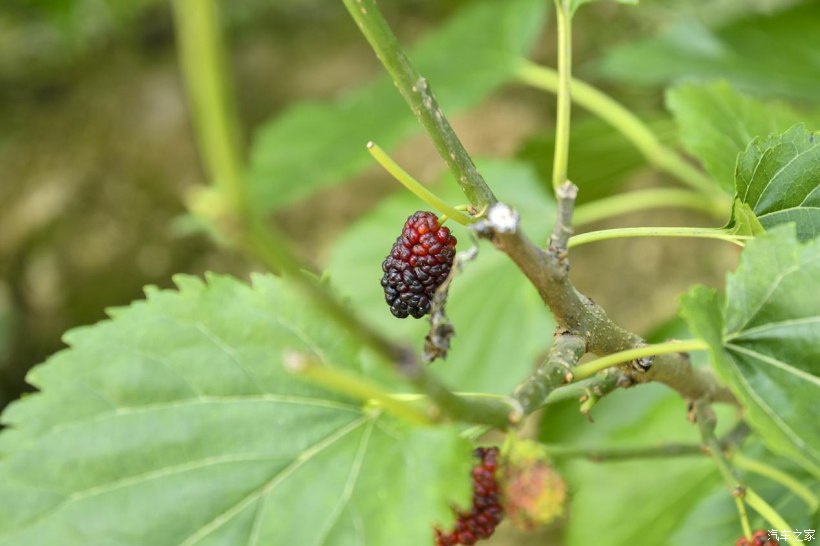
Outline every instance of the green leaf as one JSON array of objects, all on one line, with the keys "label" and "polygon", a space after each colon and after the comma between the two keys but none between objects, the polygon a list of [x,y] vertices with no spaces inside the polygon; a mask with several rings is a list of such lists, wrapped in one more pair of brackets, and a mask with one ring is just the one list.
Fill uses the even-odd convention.
[{"label": "green leaf", "polygon": [[[386,75],[354,92],[331,102],[305,102],[295,105],[260,129],[253,142],[249,179],[255,202],[266,208],[275,208],[307,196],[320,188],[340,182],[373,163],[364,146],[371,139],[387,150],[419,127],[390,79]],[[429,35],[409,53],[409,58],[430,83],[444,111],[451,115],[474,106],[500,86],[514,77],[515,60],[526,54],[539,34],[544,19],[545,5],[542,0],[512,0],[501,2],[487,0],[470,4],[440,29]]]},{"label": "green leaf", "polygon": [[735,197],[729,224],[723,229],[732,234],[742,236],[756,236],[765,233],[765,230],[754,212],[749,205],[743,202],[739,199]]},{"label": "green leaf", "polygon": [[[568,178],[581,184],[578,203],[588,202],[617,192],[629,176],[646,165],[646,160],[638,150],[616,130],[610,125],[597,117],[581,114],[573,118],[569,149]],[[555,142],[555,130],[551,129],[535,134],[528,138],[517,153],[517,157],[532,163],[546,188],[551,188],[552,165]],[[648,122],[653,131],[665,144],[674,141],[674,128],[669,120],[656,118]]]},{"label": "green leaf", "polygon": [[807,37],[820,34],[820,2],[805,2],[773,15],[749,17],[717,29],[711,29],[694,20],[687,20],[666,31],[660,36],[635,42],[613,49],[599,66],[604,74],[619,81],[634,85],[660,85],[683,80],[713,80],[717,78],[726,78],[739,89],[766,96],[795,98],[803,101],[817,103],[820,99],[817,89],[818,72],[820,68],[820,48],[807,46]]},{"label": "green leaf", "polygon": [[112,320],[70,332],[65,338],[70,347],[30,373],[30,381],[42,390],[10,406],[2,418],[7,428],[0,436],[0,545],[176,544],[420,544],[430,541],[432,522],[451,522],[450,500],[464,504],[469,495],[470,448],[453,428],[417,429],[374,411],[363,411],[360,404],[293,378],[282,366],[286,353],[296,351],[326,364],[357,370],[359,347],[271,276],[255,277],[253,289],[227,277],[210,276],[207,284],[190,277],[177,277],[178,291],[147,290],[147,301],[111,311]]},{"label": "green leaf", "polygon": [[[704,543],[705,537],[709,537],[708,544],[734,544],[741,532],[737,506],[722,483],[715,487],[712,493],[702,498],[696,507],[683,517],[675,532],[670,536],[670,544],[674,546],[685,546]],[[812,521],[813,516],[805,501],[781,485],[758,475],[737,470],[740,482],[750,487],[763,498],[792,526],[792,530],[812,529],[816,522]],[[763,462],[789,474],[813,491],[817,491],[820,486],[820,482],[783,458],[772,457],[761,450],[759,446],[747,441],[742,450],[747,457]],[[752,510],[747,511],[752,529],[770,528],[770,524]]]},{"label": "green leaf", "polygon": [[[681,522],[720,482],[716,469],[708,457],[641,459],[613,462],[594,462],[578,458],[558,460],[573,492],[571,514],[566,531],[565,545],[627,546],[637,544],[668,545],[668,538]],[[675,442],[698,444],[700,440],[697,428],[686,420],[686,404],[675,394],[658,385],[648,385],[639,389],[615,392],[600,400],[593,410],[594,424],[579,412],[577,400],[545,412],[540,439],[575,447],[643,447]],[[721,419],[719,424],[727,426],[731,423],[731,418]]]},{"label": "green leaf", "polygon": [[714,290],[696,286],[682,301],[681,312],[693,332],[709,344],[712,362],[722,377],[745,407],[750,424],[759,432],[770,449],[789,456],[820,477],[820,423],[817,418],[817,403],[820,395],[820,238],[801,246],[791,228],[779,228],[750,241],[742,255],[737,271],[728,277],[726,302],[721,302]]},{"label": "green leaf", "polygon": [[[490,245],[482,242],[477,260],[468,264],[452,285],[447,306],[447,314],[454,325],[456,332],[448,359],[433,363],[434,370],[460,390],[507,394],[531,371],[538,356],[549,344],[554,323],[535,290],[509,259]],[[343,233],[332,250],[328,266],[333,284],[351,297],[357,309],[374,323],[388,324],[392,334],[403,341],[420,347],[429,328],[428,320],[396,319],[389,313],[379,281],[382,263],[399,233],[404,220],[416,210],[426,209],[427,205],[408,192],[402,192],[383,202]],[[519,209],[525,229],[536,241],[545,240],[554,215],[554,205],[528,166],[512,162],[479,162],[479,168],[500,199]],[[457,186],[453,182],[434,188],[447,202],[456,203],[461,199]],[[448,224],[459,240],[457,251],[463,251],[473,245],[470,235],[463,227]]]},{"label": "green leaf", "polygon": [[751,208],[762,226],[767,229],[786,223],[795,223],[799,240],[807,240],[816,237],[820,228],[820,135],[816,132],[807,131],[803,125],[797,125],[782,134],[755,139],[738,158],[736,170],[736,186],[737,198]]},{"label": "green leaf", "polygon": [[724,81],[706,84],[683,84],[667,91],[667,105],[674,115],[678,125],[681,140],[686,149],[700,160],[708,172],[727,193],[734,194],[735,187],[734,178],[735,158],[743,152],[756,136],[782,132],[801,120],[800,115],[785,104],[765,102],[751,98],[735,91],[729,83]]}]

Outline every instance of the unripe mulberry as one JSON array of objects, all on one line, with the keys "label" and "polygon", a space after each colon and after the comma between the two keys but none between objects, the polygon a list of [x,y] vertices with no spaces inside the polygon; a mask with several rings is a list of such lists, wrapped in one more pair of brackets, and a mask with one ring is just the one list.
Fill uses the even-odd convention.
[{"label": "unripe mulberry", "polygon": [[413,317],[420,318],[430,312],[431,303],[436,290],[446,279],[452,266],[455,255],[456,238],[452,236],[448,228],[440,226],[436,215],[427,211],[418,211],[409,217],[405,223],[402,231],[382,265],[384,274],[380,282],[384,289],[386,301],[393,315],[399,318]]},{"label": "unripe mulberry", "polygon": [[457,511],[457,518],[456,523],[452,531],[445,533],[439,529],[435,529],[436,546],[472,545],[481,539],[489,538],[504,516],[500,503],[500,492],[498,483],[495,477],[498,465],[498,457],[499,451],[497,447],[490,448],[477,448],[474,453],[481,460],[472,470],[473,493],[472,507],[468,512]]},{"label": "unripe mulberry", "polygon": [[770,536],[768,532],[764,530],[758,530],[753,533],[752,541],[751,542],[744,537],[741,538],[737,541],[735,546],[779,546],[779,542]]},{"label": "unripe mulberry", "polygon": [[519,529],[532,530],[546,526],[563,515],[567,498],[567,485],[556,469],[551,465],[547,452],[543,445],[529,440],[518,440],[512,444],[506,454],[501,475],[502,489],[502,501],[505,512],[512,524]]}]

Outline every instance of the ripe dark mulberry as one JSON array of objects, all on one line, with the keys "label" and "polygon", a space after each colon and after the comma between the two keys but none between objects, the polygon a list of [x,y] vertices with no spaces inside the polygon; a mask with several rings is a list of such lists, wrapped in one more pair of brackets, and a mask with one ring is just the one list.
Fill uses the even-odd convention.
[{"label": "ripe dark mulberry", "polygon": [[779,546],[779,542],[770,536],[766,530],[758,530],[753,533],[752,541],[750,542],[744,537],[743,537],[737,541],[735,546]]},{"label": "ripe dark mulberry", "polygon": [[381,281],[387,303],[393,315],[399,318],[413,317],[420,318],[430,312],[431,304],[435,291],[446,279],[452,266],[455,254],[456,238],[452,236],[448,228],[440,226],[436,215],[426,211],[418,211],[408,218],[400,235],[382,265],[384,274]]},{"label": "ripe dark mulberry", "polygon": [[436,546],[474,545],[478,540],[489,538],[503,517],[503,511],[500,504],[500,488],[495,476],[498,465],[498,455],[499,451],[497,447],[477,448],[474,452],[480,461],[472,470],[473,495],[471,511],[466,512],[456,511],[457,519],[454,529],[448,533],[435,529]]}]

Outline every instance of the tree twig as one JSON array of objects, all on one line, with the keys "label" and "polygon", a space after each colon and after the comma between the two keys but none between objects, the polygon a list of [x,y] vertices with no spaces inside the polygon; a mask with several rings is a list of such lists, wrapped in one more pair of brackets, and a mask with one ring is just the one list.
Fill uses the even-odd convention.
[{"label": "tree twig", "polygon": [[450,271],[444,282],[436,290],[431,304],[430,319],[430,328],[425,339],[422,359],[428,364],[438,358],[445,359],[449,350],[451,338],[455,335],[455,330],[446,315],[446,304],[449,293],[449,289],[454,279],[462,270],[465,263],[474,260],[478,253],[478,242],[474,240],[476,244],[465,251],[457,253]]},{"label": "tree twig", "polygon": [[737,506],[739,518],[746,538],[751,540],[749,520],[745,509],[744,498],[746,494],[746,487],[739,481],[727,459],[722,447],[715,435],[716,417],[709,400],[700,399],[692,402],[692,414],[701,434],[703,448],[711,457],[718,469]]},{"label": "tree twig", "polygon": [[561,335],[555,339],[546,360],[516,389],[513,396],[521,405],[523,411],[528,415],[542,405],[552,391],[564,383],[569,383],[572,379],[572,368],[586,351],[586,344],[583,338],[572,335]]},{"label": "tree twig", "polygon": [[440,155],[447,164],[468,200],[479,209],[496,202],[495,196],[480,174],[441,110],[427,80],[419,74],[410,62],[376,4],[375,0],[344,0],[345,5],[361,31],[392,78],[399,91],[421,124],[427,131]]},{"label": "tree twig", "polygon": [[578,192],[578,188],[574,184],[567,180],[560,185],[556,190],[557,208],[557,216],[552,235],[550,236],[549,247],[550,251],[561,257],[566,257],[569,239],[573,232],[572,225],[572,220],[574,207]]},{"label": "tree twig", "polygon": [[[615,447],[595,448],[548,445],[546,447],[550,456],[558,458],[584,458],[596,462],[612,462],[635,459],[665,458],[687,456],[701,456],[708,453],[701,444],[681,443],[670,443],[658,445],[633,447]],[[733,450],[743,442],[750,432],[748,426],[742,421],[718,441],[721,450],[725,452]]]},{"label": "tree twig", "polygon": [[[344,0],[345,5],[394,81],[400,92],[428,133],[469,199],[476,206],[489,205],[486,217],[470,226],[477,235],[490,240],[512,259],[533,285],[556,319],[560,332],[582,340],[586,351],[600,356],[647,345],[641,337],[624,329],[610,319],[602,308],[578,291],[568,278],[569,265],[566,252],[576,191],[570,182],[566,187],[566,192],[559,198],[561,210],[549,249],[538,248],[520,229],[518,214],[509,206],[498,202],[478,172],[466,151],[436,103],[428,84],[412,66],[380,12],[374,0]],[[704,398],[717,401],[735,401],[731,394],[718,384],[715,378],[693,369],[685,355],[675,354],[656,358],[653,369],[661,368],[652,375],[644,374],[630,378],[635,382],[645,382],[648,377],[665,383],[688,399]],[[518,418],[515,410],[508,417],[514,421],[541,404],[548,393],[530,383],[531,377],[519,395],[523,402]],[[466,415],[464,400],[448,400],[448,396],[438,393],[451,415]],[[438,390],[416,376],[416,385],[433,398]],[[406,376],[414,377],[421,373],[417,359]],[[558,377],[554,370],[550,370],[549,377]],[[570,376],[562,378],[564,383],[573,380]],[[497,420],[502,412],[496,412],[492,417]],[[515,396],[511,402],[522,403]],[[550,386],[555,379],[549,379],[546,384]]]},{"label": "tree twig", "polygon": [[[611,320],[603,309],[578,291],[568,278],[568,263],[558,249],[543,250],[533,243],[520,229],[516,213],[503,203],[496,203],[490,210],[486,218],[472,225],[478,236],[491,240],[494,245],[509,256],[535,287],[545,304],[550,308],[560,329],[582,337],[586,340],[588,352],[598,355],[606,355],[645,346],[646,342],[639,336],[624,329]],[[690,400],[706,397],[716,402],[737,403],[731,392],[720,384],[717,379],[708,369],[694,368],[684,352],[657,356],[648,372],[631,370],[630,377],[635,383],[654,381],[663,383],[680,393],[685,399]],[[496,216],[509,220],[505,222],[492,221]]]},{"label": "tree twig", "polygon": [[635,383],[658,382],[664,384],[678,392],[684,399],[690,401],[704,398],[712,402],[740,405],[731,391],[718,380],[711,368],[692,365],[688,353],[673,353],[655,356],[652,367],[644,373],[631,368],[627,373]]},{"label": "tree twig", "polygon": [[579,381],[576,379],[573,383],[562,385],[550,392],[541,407],[569,400],[575,400],[583,403],[591,396],[602,398],[618,388],[628,388],[633,386],[632,380],[618,368],[610,368],[588,379]]}]

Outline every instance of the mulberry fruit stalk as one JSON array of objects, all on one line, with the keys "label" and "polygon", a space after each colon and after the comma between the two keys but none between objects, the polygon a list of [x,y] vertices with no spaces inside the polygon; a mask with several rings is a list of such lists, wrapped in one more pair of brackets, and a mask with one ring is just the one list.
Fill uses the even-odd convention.
[{"label": "mulberry fruit stalk", "polygon": [[400,234],[382,265],[383,275],[381,282],[391,313],[398,318],[405,318],[409,316],[420,318],[429,313],[435,291],[447,278],[453,263],[457,240],[446,227],[441,227],[436,214],[426,211],[419,211],[408,217]]},{"label": "mulberry fruit stalk", "polygon": [[740,539],[736,542],[735,546],[779,546],[779,542],[770,536],[768,532],[764,530],[758,530],[753,533],[752,541],[751,542],[744,537]]},{"label": "mulberry fruit stalk", "polygon": [[444,532],[439,529],[435,529],[436,546],[474,545],[478,540],[489,538],[503,517],[503,512],[500,502],[500,488],[496,478],[499,451],[497,447],[477,448],[474,452],[480,461],[472,470],[473,493],[471,509],[466,512],[456,511],[457,519],[453,530],[449,532]]}]

